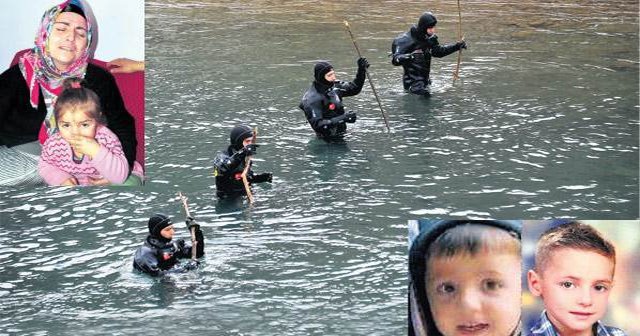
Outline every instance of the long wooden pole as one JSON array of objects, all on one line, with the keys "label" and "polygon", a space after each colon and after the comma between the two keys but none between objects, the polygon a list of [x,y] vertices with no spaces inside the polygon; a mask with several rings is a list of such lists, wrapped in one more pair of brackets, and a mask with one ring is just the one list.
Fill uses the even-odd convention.
[{"label": "long wooden pole", "polygon": [[[254,198],[251,191],[250,185],[247,178],[248,171],[250,167],[250,161],[251,157],[247,156],[245,159],[245,166],[241,175],[241,176],[245,189],[250,204],[254,203]],[[257,132],[257,128],[256,126],[253,130],[252,144],[256,144]]]},{"label": "long wooden pole", "polygon": [[[459,77],[459,71],[461,60],[462,49],[461,47],[458,51],[457,62],[456,68],[453,77],[453,83],[455,84],[456,79],[460,78]],[[461,22],[462,24],[461,12],[460,1],[458,0],[457,1],[459,15],[458,30],[458,41],[462,41],[462,33]]]},{"label": "long wooden pole", "polygon": [[[390,129],[387,116],[383,108],[374,85],[370,77],[368,70],[365,67],[365,70],[366,76],[369,82],[382,114],[386,127],[388,132],[390,132]],[[357,52],[359,57],[362,57],[362,55],[354,37],[350,29],[349,23],[345,20],[344,23],[351,38],[353,44]]]},{"label": "long wooden pole", "polygon": [[[191,258],[192,260],[196,260],[197,256],[197,241],[195,235],[195,228],[189,228],[188,224],[188,220],[187,222],[187,226],[190,232],[192,244],[191,249]],[[178,194],[182,202],[186,215],[187,218],[191,217],[187,202],[187,197],[185,196],[180,192],[178,192]]]}]

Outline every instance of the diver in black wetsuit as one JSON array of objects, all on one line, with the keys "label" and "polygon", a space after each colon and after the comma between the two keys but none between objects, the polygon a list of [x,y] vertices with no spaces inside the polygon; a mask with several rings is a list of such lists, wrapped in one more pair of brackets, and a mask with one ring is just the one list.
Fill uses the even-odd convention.
[{"label": "diver in black wetsuit", "polygon": [[462,49],[466,49],[467,45],[464,39],[454,44],[440,45],[435,31],[435,27],[437,22],[436,17],[430,12],[426,12],[421,15],[417,26],[412,26],[409,31],[401,34],[395,38],[392,44],[392,64],[396,66],[402,65],[404,69],[403,82],[404,89],[412,93],[422,95],[430,95],[430,71],[431,57],[443,57]]},{"label": "diver in black wetsuit", "polygon": [[314,68],[314,81],[311,86],[305,93],[299,106],[304,112],[309,123],[318,136],[326,139],[336,137],[341,137],[346,131],[346,123],[354,123],[356,120],[356,113],[352,111],[345,112],[342,102],[342,97],[353,96],[361,92],[365,78],[365,69],[370,66],[366,58],[359,58],[357,62],[358,66],[358,70],[355,79],[351,82],[337,81],[333,66],[327,62],[318,62]]},{"label": "diver in black wetsuit", "polygon": [[[159,276],[170,273],[182,273],[196,268],[199,262],[192,260],[182,264],[178,259],[187,258],[191,258],[192,248],[190,244],[181,239],[176,241],[172,241],[174,233],[173,224],[167,216],[163,214],[156,214],[148,220],[149,234],[144,242],[143,246],[139,247],[135,253],[133,267],[137,270],[155,276]],[[192,217],[188,217],[187,222],[189,229],[195,228],[196,246],[196,257],[199,258],[204,255],[204,237],[199,225],[197,225]]]},{"label": "diver in black wetsuit", "polygon": [[[217,197],[224,198],[236,197],[246,195],[246,191],[242,179],[242,173],[245,167],[245,161],[246,157],[255,155],[257,150],[258,145],[252,143],[253,132],[250,127],[243,125],[238,125],[231,130],[230,137],[230,144],[226,150],[218,153],[214,161],[214,174],[216,183]],[[255,174],[251,168],[251,160],[249,163],[250,167],[247,173],[247,179],[249,184],[267,182],[272,183],[272,173]]]}]

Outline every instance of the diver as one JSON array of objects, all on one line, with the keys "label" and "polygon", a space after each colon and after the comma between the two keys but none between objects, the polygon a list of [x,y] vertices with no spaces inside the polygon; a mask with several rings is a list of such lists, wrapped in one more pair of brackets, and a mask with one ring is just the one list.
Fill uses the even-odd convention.
[{"label": "diver", "polygon": [[346,123],[354,123],[357,117],[355,112],[351,111],[346,112],[342,103],[342,97],[358,95],[361,91],[365,80],[366,69],[370,66],[366,58],[361,57],[357,60],[358,68],[355,79],[351,82],[338,81],[333,67],[330,63],[323,61],[317,63],[314,67],[314,80],[311,86],[305,93],[299,106],[304,112],[309,123],[318,136],[326,140],[344,135],[346,128]]},{"label": "diver", "polygon": [[246,191],[242,177],[243,172],[248,161],[249,167],[246,174],[247,181],[250,185],[254,183],[272,182],[272,173],[255,174],[251,168],[252,164],[251,160],[246,159],[256,154],[258,145],[254,143],[254,134],[250,127],[245,125],[237,125],[230,131],[230,144],[226,150],[218,153],[214,160],[214,173],[216,184],[216,193],[219,198],[226,198],[242,196],[246,195]]},{"label": "diver", "polygon": [[[173,222],[164,214],[155,214],[149,219],[148,224],[149,233],[143,245],[136,250],[133,265],[136,270],[155,276],[159,276],[170,273],[182,273],[196,268],[199,264],[197,260],[190,260],[184,264],[177,259],[191,258],[192,254],[192,247],[190,243],[186,243],[183,239],[172,241],[174,234]],[[196,258],[201,258],[204,254],[204,237],[199,225],[194,221],[193,217],[188,217],[186,221],[189,230],[194,229],[196,241]]]},{"label": "diver", "polygon": [[402,65],[404,69],[403,82],[404,89],[412,93],[426,96],[430,95],[430,74],[431,56],[440,58],[453,53],[461,49],[466,49],[467,45],[464,39],[453,44],[440,45],[435,31],[435,27],[437,23],[436,17],[430,12],[426,12],[421,15],[417,26],[412,26],[409,31],[401,34],[395,38],[392,44],[392,64],[396,66]]}]

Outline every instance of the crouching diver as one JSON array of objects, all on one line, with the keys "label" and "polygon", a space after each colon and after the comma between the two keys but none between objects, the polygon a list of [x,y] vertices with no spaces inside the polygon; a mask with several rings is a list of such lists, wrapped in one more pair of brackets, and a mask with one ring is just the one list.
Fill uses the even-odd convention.
[{"label": "crouching diver", "polygon": [[354,123],[356,120],[356,113],[352,111],[345,112],[342,102],[342,97],[353,96],[361,92],[365,79],[365,69],[369,67],[367,59],[362,57],[357,60],[358,70],[355,79],[351,82],[338,81],[332,65],[327,62],[318,62],[314,68],[314,80],[311,86],[305,93],[299,106],[304,112],[309,123],[319,137],[326,139],[343,136],[346,130],[346,123]]},{"label": "crouching diver", "polygon": [[[230,137],[230,144],[226,150],[218,153],[214,161],[214,173],[216,184],[216,193],[219,198],[228,198],[246,195],[246,191],[242,179],[242,174],[247,163],[246,158],[255,155],[257,150],[258,145],[254,143],[254,134],[250,127],[245,125],[238,125],[231,130]],[[251,168],[252,164],[251,160],[248,161],[249,167],[246,178],[249,184],[255,183],[272,182],[272,173],[255,174]]]},{"label": "crouching diver", "polygon": [[[173,223],[165,214],[156,214],[148,220],[149,234],[144,243],[135,253],[133,267],[137,270],[155,276],[159,276],[170,273],[180,273],[195,269],[198,265],[197,260],[190,260],[182,264],[178,259],[190,258],[192,254],[192,247],[190,243],[186,243],[183,239],[172,241],[174,233]],[[199,225],[197,225],[192,217],[188,217],[186,222],[189,229],[195,228],[196,246],[196,257],[199,258],[204,255],[204,237]]]}]

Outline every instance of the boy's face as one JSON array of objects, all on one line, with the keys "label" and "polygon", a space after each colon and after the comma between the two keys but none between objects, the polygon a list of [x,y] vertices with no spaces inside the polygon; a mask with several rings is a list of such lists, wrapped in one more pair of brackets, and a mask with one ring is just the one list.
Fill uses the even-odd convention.
[{"label": "boy's face", "polygon": [[521,260],[520,256],[504,252],[500,253],[480,252],[474,256],[464,254],[443,258],[430,258],[428,263],[427,290],[427,295],[435,323],[440,332],[446,336],[460,335],[469,336],[487,336],[491,335],[502,336],[509,335],[516,327],[520,320],[521,304],[521,289],[520,280]]},{"label": "boy's face", "polygon": [[572,334],[584,332],[590,335],[592,325],[605,314],[609,295],[613,282],[614,263],[607,257],[594,252],[569,248],[564,248],[553,252],[540,274],[532,270],[528,271],[528,284],[532,294],[542,297],[548,318],[561,334]]}]

